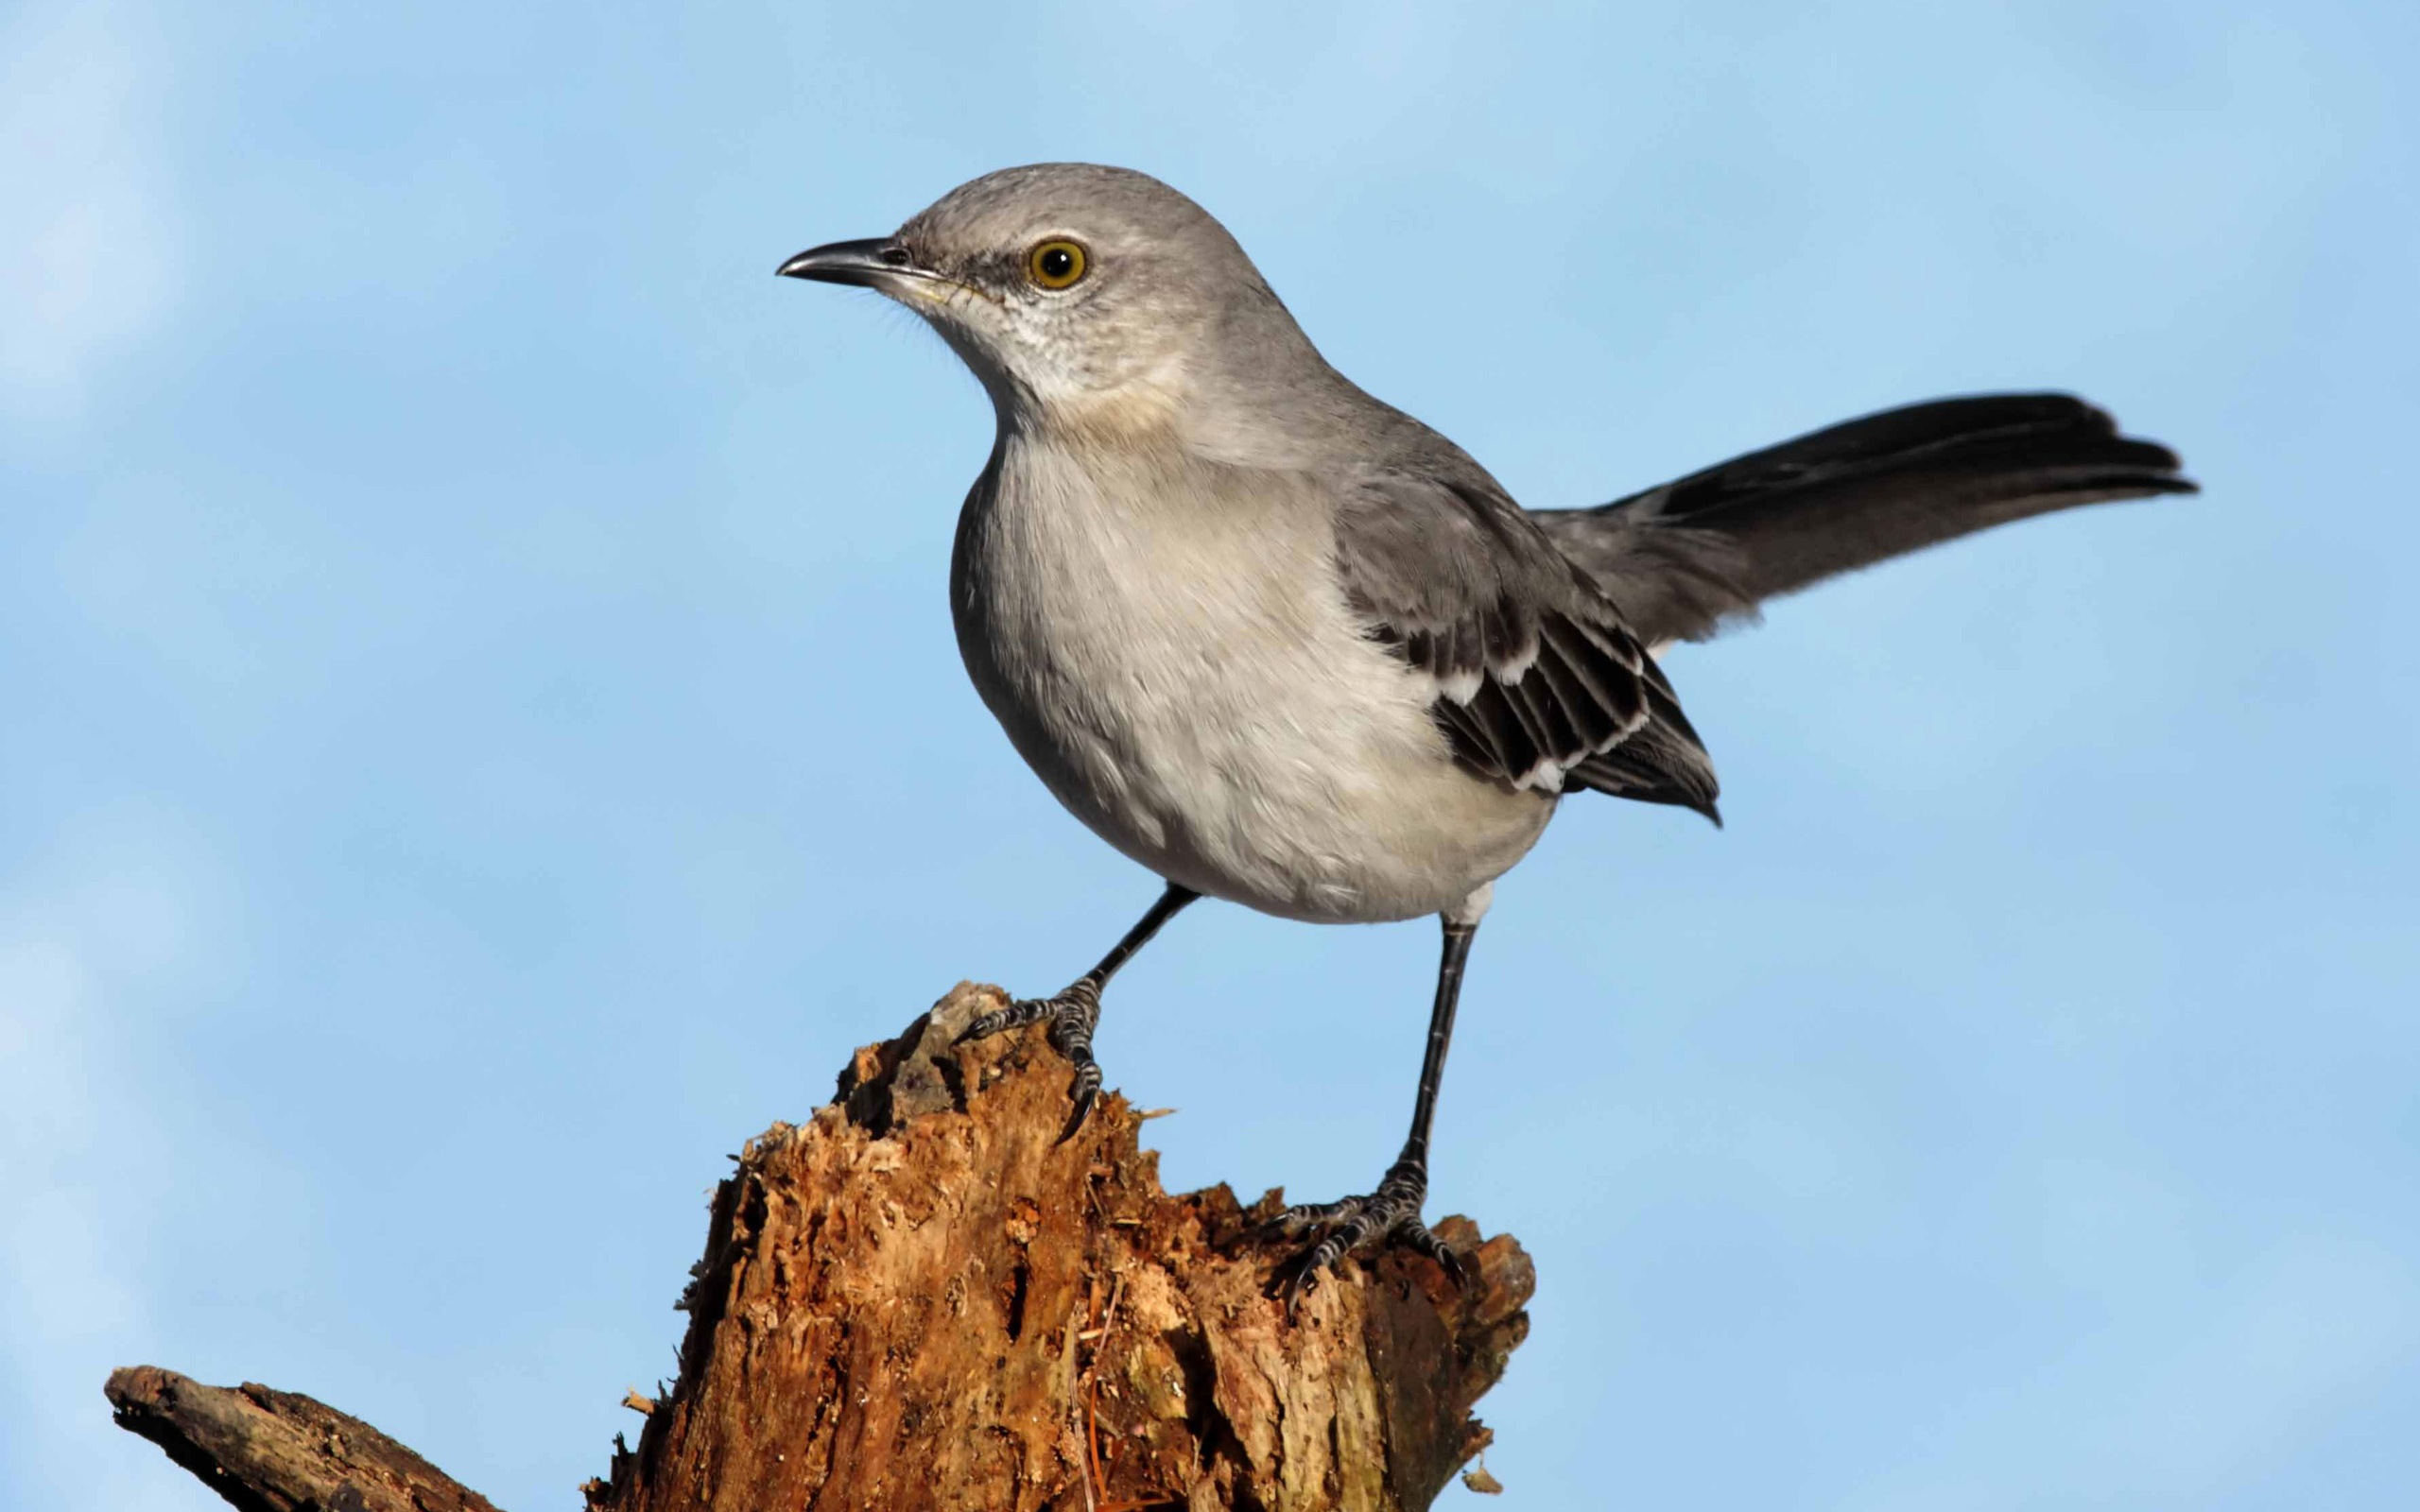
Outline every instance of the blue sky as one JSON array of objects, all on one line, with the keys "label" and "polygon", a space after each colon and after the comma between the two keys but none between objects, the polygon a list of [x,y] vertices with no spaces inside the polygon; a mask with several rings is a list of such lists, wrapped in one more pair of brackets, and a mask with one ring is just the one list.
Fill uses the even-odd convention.
[{"label": "blue sky", "polygon": [[[953,513],[990,442],[981,391],[908,316],[769,272],[807,244],[884,231],[958,181],[1009,163],[1072,156],[1157,172],[1225,218],[1339,367],[1459,439],[1531,505],[1585,504],[1877,405],[1984,387],[2072,387],[2184,452],[2205,495],[2036,523],[1825,588],[1668,665],[1724,774],[1727,831],[1641,806],[1579,801],[1507,883],[1477,949],[1440,1119],[1433,1205],[1519,1234],[1540,1263],[1534,1334],[1485,1407],[1508,1506],[2384,1508],[2420,1479],[2420,644],[2410,444],[2420,384],[2419,23],[2383,5],[1352,7],[723,7],[683,17],[599,7],[197,8],[32,0],[0,21],[0,1506],[201,1509],[216,1500],[106,1418],[103,1375],[135,1361],[310,1392],[381,1425],[510,1507],[568,1506],[630,1418],[620,1395],[672,1373],[676,1296],[726,1150],[821,1100],[851,1047],[891,1032],[962,975],[1047,990],[1092,961],[1155,887],[1054,807],[963,684],[942,595]],[[1199,908],[1120,979],[1098,1042],[1112,1083],[1182,1113],[1152,1125],[1170,1184],[1363,1190],[1395,1150],[1417,1067],[1434,928],[1322,929]]]}]

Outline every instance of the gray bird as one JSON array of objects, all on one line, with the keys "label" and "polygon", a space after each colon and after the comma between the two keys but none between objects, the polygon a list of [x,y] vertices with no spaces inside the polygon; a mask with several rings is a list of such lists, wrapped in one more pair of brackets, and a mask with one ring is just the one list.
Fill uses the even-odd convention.
[{"label": "gray bird", "polygon": [[1443,951],[1409,1137],[1373,1194],[1288,1211],[1282,1228],[1310,1244],[1278,1273],[1289,1301],[1348,1251],[1383,1239],[1461,1266],[1422,1222],[1430,1125],[1466,956],[1495,881],[1532,847],[1564,796],[1582,790],[1690,808],[1718,822],[1714,768],[1653,654],[1673,640],[1704,638],[1777,593],[1989,526],[2087,503],[2194,490],[2166,447],[2118,436],[2107,414],[2065,394],[1999,395],[1943,400],[1854,420],[1592,509],[1527,512],[1472,456],[1427,426],[1365,393],[1324,361],[1226,228],[1182,194],[1139,172],[1084,164],[1041,164],[995,172],[956,189],[887,237],[819,246],[782,264],[780,275],[873,288],[924,317],[978,376],[995,406],[996,440],[959,518],[949,593],[963,663],[1018,752],[1076,816],[1167,884],[1160,900],[1097,966],[1062,992],[984,1016],[970,1039],[1038,1022],[1074,1068],[1072,1132],[1101,1084],[1090,1043],[1109,978],[1179,910],[1204,895],[1317,923],[1442,918]]}]

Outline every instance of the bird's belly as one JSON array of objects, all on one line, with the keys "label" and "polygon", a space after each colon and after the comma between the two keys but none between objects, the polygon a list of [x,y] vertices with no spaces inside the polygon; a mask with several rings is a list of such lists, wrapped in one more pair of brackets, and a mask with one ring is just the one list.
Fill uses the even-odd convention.
[{"label": "bird's belly", "polygon": [[[1268,567],[1275,552],[1227,572],[1141,572],[1131,558],[1115,574],[1068,574],[1063,563],[999,562],[961,575],[953,601],[970,677],[1021,754],[1068,810],[1122,852],[1174,883],[1280,916],[1316,921],[1379,921],[1452,909],[1527,852],[1552,814],[1552,798],[1488,783],[1457,768],[1426,711],[1426,696],[1388,651],[1361,636],[1341,605],[1322,602],[1322,579],[1291,580]],[[1053,582],[1087,596],[1081,604],[1042,601]]]},{"label": "bird's belly", "polygon": [[1533,793],[1507,791],[1466,775],[1438,752],[1418,750],[1425,729],[1357,730],[1338,712],[1257,686],[1243,689],[1200,668],[1177,700],[1113,710],[1021,696],[1018,679],[994,680],[985,696],[1019,751],[1065,806],[1111,845],[1170,881],[1279,916],[1321,921],[1378,921],[1444,911],[1507,869],[1529,850],[1552,812],[1552,800]]}]

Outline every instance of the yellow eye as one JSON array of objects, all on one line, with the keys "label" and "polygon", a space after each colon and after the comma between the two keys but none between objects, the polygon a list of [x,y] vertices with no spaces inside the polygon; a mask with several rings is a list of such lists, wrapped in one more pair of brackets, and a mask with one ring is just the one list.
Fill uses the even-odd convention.
[{"label": "yellow eye", "polygon": [[1028,270],[1032,281],[1045,289],[1059,290],[1070,287],[1085,275],[1088,262],[1084,249],[1077,243],[1062,239],[1051,239],[1036,245],[1028,255]]}]

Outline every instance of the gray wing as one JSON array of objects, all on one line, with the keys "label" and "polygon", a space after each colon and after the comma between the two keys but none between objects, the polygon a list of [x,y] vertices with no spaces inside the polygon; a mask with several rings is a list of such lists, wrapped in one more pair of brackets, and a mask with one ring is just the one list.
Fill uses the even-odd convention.
[{"label": "gray wing", "polygon": [[1395,468],[1371,469],[1336,481],[1338,561],[1346,591],[1369,635],[1394,650],[1435,692],[1431,711],[1461,765],[1481,779],[1553,793],[1581,787],[1695,809],[1719,822],[1712,765],[1665,677],[1612,604],[1476,463],[1452,454]]},{"label": "gray wing", "polygon": [[2108,414],[2070,395],[2038,393],[1975,396],[1927,403],[1874,414],[1801,437],[1596,508],[1530,514],[1558,547],[1590,573],[1649,644],[1711,636],[1727,620],[1752,618],[1762,601],[1837,575],[2005,523],[2085,504],[2195,490],[2172,452],[2154,442],[2120,436]]}]

